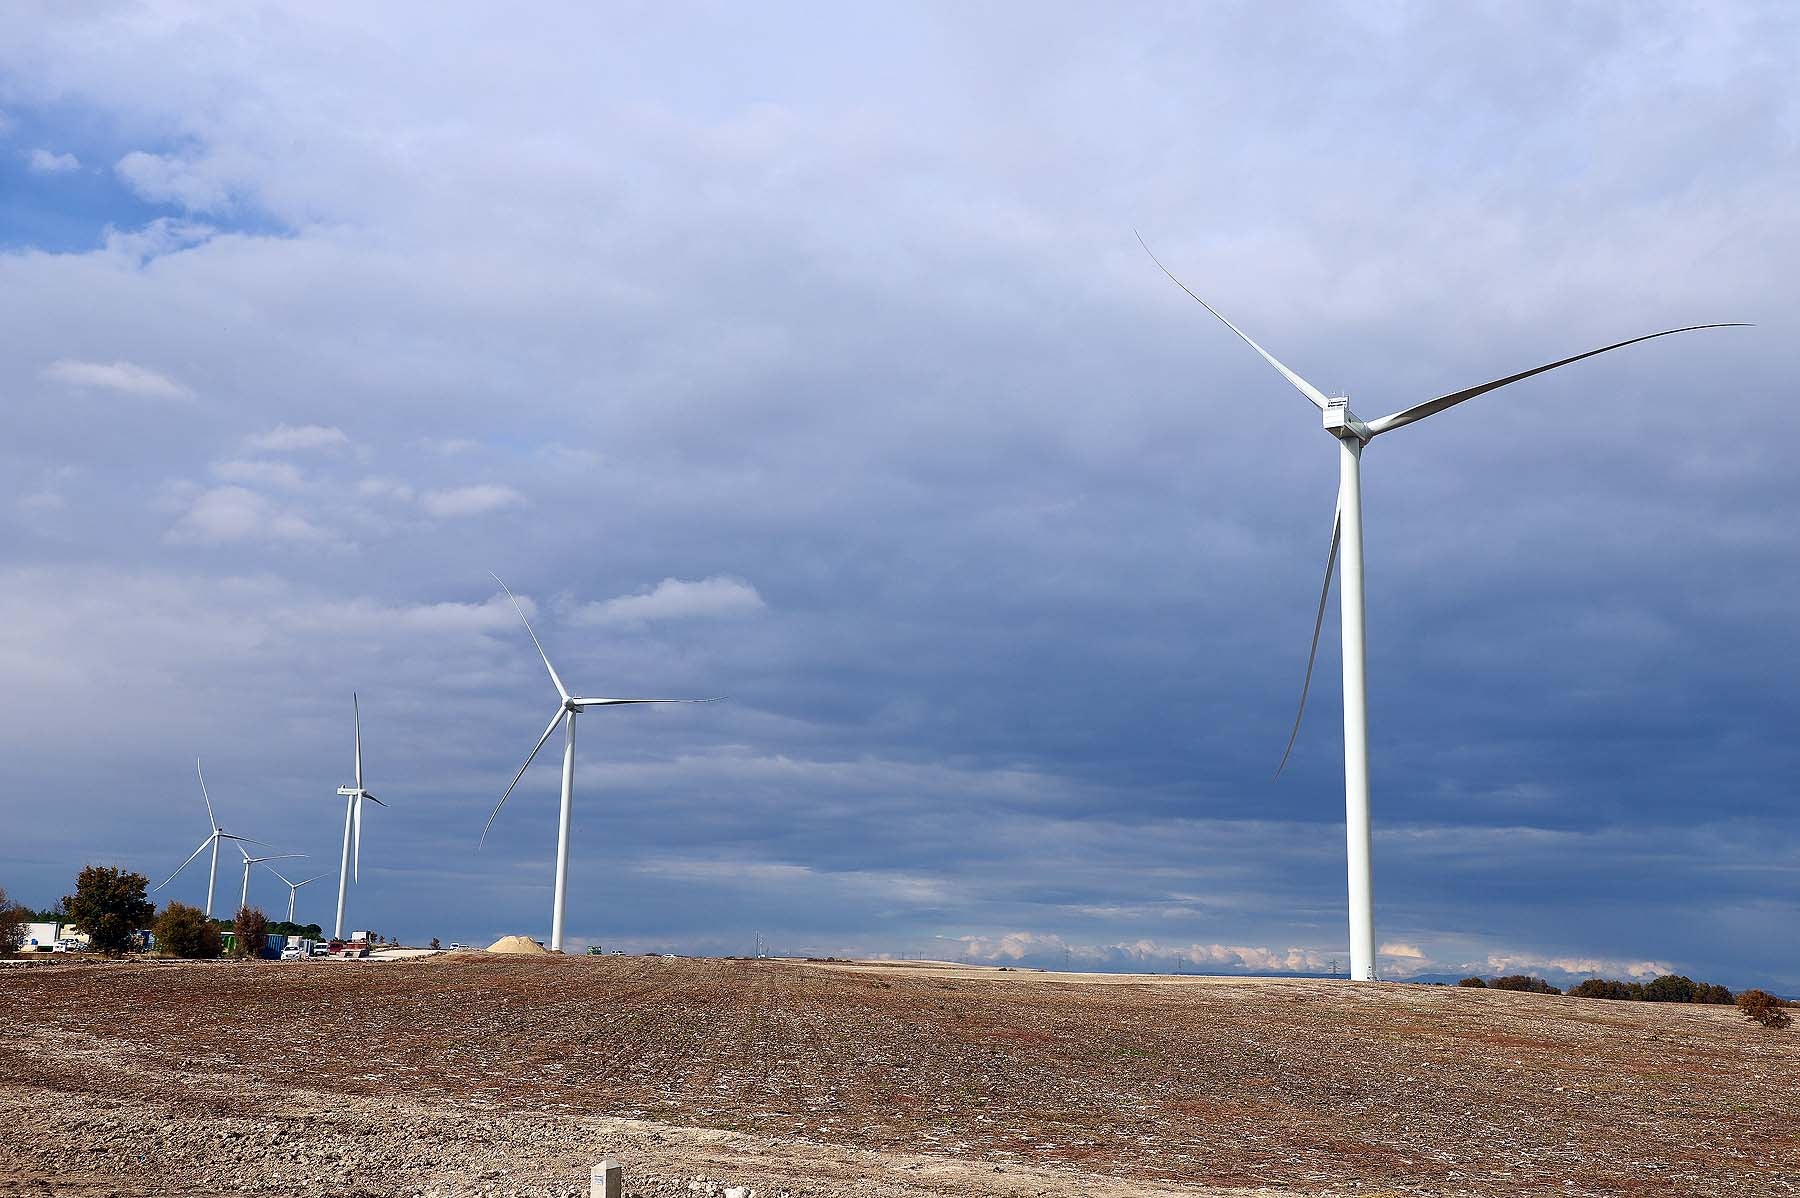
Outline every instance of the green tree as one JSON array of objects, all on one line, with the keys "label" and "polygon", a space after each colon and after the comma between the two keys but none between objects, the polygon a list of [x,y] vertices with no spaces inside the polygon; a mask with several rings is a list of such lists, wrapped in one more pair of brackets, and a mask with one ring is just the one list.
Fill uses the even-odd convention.
[{"label": "green tree", "polygon": [[239,909],[233,924],[235,955],[239,957],[255,958],[260,956],[267,943],[268,933],[268,922],[263,912],[258,909],[246,906]]},{"label": "green tree", "polygon": [[1487,984],[1484,979],[1478,976],[1472,976],[1461,979],[1457,984],[1459,987],[1470,988],[1486,988]]},{"label": "green tree", "polygon": [[153,930],[158,950],[175,956],[193,959],[209,959],[219,956],[222,946],[222,938],[216,926],[199,908],[172,900],[157,919]]},{"label": "green tree", "polygon": [[3,887],[0,887],[0,955],[11,955],[18,951],[23,940],[26,923],[32,920],[34,913],[25,907],[13,904]]},{"label": "green tree", "polygon": [[1550,994],[1562,994],[1561,990],[1538,977],[1526,975],[1506,975],[1491,979],[1489,984],[1492,988],[1513,991]]},{"label": "green tree", "polygon": [[78,875],[76,893],[63,899],[63,906],[72,922],[89,937],[90,944],[95,950],[111,955],[120,954],[130,947],[134,933],[149,924],[156,914],[154,905],[146,897],[148,879],[143,875],[109,867],[88,865]]},{"label": "green tree", "polygon": [[1695,1001],[1695,983],[1685,976],[1669,974],[1660,976],[1645,984],[1643,996],[1645,1001],[1687,1003]]}]

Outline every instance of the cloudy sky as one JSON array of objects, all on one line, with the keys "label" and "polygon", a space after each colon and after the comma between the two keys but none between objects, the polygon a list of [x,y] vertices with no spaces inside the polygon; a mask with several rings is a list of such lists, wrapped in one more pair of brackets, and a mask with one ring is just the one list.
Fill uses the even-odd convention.
[{"label": "cloudy sky", "polygon": [[[708,952],[901,953],[1093,967],[1321,969],[1346,955],[1336,634],[1326,633],[1313,705],[1288,772],[1271,782],[1298,688],[1336,490],[1335,450],[1308,404],[1155,270],[1132,231],[1254,337],[1367,417],[1609,341],[1702,320],[1758,322],[1634,347],[1483,398],[1375,443],[1365,457],[1377,923],[1383,973],[1656,971],[1800,990],[1800,727],[1794,307],[1800,268],[1800,104],[1791,85],[1794,10],[1783,4],[1192,4],[1073,8],[1033,5],[563,7],[524,18],[486,6],[10,6],[0,13],[0,745],[8,764],[0,886],[48,905],[89,860],[166,875],[207,832],[196,755],[225,825],[336,868],[354,689],[361,695],[373,810],[350,922],[411,939],[547,935],[558,776],[547,750],[476,851],[483,820],[556,706],[552,686],[489,569],[518,590],[559,670],[580,693],[729,695],[722,705],[601,712],[582,721],[570,904],[573,943]],[[330,881],[302,893],[301,915],[329,923]],[[205,871],[191,868],[162,895],[199,900]]]}]

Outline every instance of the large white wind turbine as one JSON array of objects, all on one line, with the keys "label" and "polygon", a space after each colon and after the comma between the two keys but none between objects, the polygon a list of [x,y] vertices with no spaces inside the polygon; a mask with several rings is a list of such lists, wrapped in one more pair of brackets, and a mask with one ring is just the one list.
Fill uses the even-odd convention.
[{"label": "large white wind turbine", "polygon": [[294,918],[297,892],[299,888],[330,875],[328,874],[316,875],[297,882],[292,881],[282,874],[272,866],[268,866],[269,871],[275,875],[278,879],[288,886],[290,893],[287,914],[287,922],[292,923]]},{"label": "large white wind turbine", "polygon": [[253,857],[240,845],[240,851],[243,856],[243,882],[240,899],[240,910],[247,906],[248,887],[252,868],[256,864],[274,860],[304,857],[308,854],[300,853],[289,853],[275,854]]},{"label": "large white wind turbine", "polygon": [[1291,751],[1304,707],[1336,561],[1343,559],[1340,599],[1351,978],[1374,981],[1375,973],[1370,846],[1369,785],[1360,460],[1364,446],[1376,436],[1404,426],[1491,391],[1601,353],[1680,332],[1723,327],[1745,327],[1742,322],[1705,324],[1666,330],[1615,343],[1422,402],[1366,423],[1349,411],[1346,397],[1329,397],[1284,365],[1199,297],[1161,263],[1145,243],[1144,248],[1166,275],[1256,352],[1321,411],[1325,431],[1339,441],[1340,484],[1328,559],[1295,726],[1281,760],[1284,766]]},{"label": "large white wind turbine", "polygon": [[225,840],[263,845],[267,843],[227,833],[218,822],[211,806],[198,757],[196,767],[201,789],[208,814],[211,833],[178,869],[152,890],[160,890],[171,882],[202,852],[211,847],[211,860],[205,914],[210,917],[212,912],[217,872],[219,842]]},{"label": "large white wind turbine", "polygon": [[360,734],[360,710],[357,695],[353,692],[354,746],[354,786],[338,787],[336,794],[347,797],[346,820],[339,876],[340,880],[333,936],[340,940],[343,936],[347,885],[353,875],[359,880],[362,803],[364,799],[385,807],[385,803],[366,790],[364,783]]},{"label": "large white wind turbine", "polygon": [[492,575],[511,599],[543,661],[561,700],[557,711],[491,814],[482,834],[482,844],[497,814],[543,746],[560,725],[567,725],[563,769],[550,950],[562,951],[575,751],[576,717],[589,708],[627,705],[717,702],[718,698],[700,699],[655,699],[596,697],[573,697],[558,676],[516,598],[497,575]]}]

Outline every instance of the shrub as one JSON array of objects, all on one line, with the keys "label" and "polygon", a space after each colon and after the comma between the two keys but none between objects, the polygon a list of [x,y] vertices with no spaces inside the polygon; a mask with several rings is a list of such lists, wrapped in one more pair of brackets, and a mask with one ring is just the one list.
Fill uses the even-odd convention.
[{"label": "shrub", "polygon": [[25,932],[25,924],[31,921],[35,913],[28,909],[14,904],[7,895],[5,889],[0,887],[0,955],[10,955],[19,951]]},{"label": "shrub", "polygon": [[62,900],[71,921],[88,936],[91,948],[110,955],[117,955],[130,947],[134,933],[148,924],[155,915],[155,906],[146,898],[147,878],[142,874],[126,872],[117,868],[89,865],[78,874],[76,893]]},{"label": "shrub", "polygon": [[264,913],[257,909],[246,906],[239,909],[233,925],[235,955],[241,958],[259,958],[267,944],[268,934],[268,922]]},{"label": "shrub", "polygon": [[1772,1028],[1785,1028],[1791,1025],[1792,1018],[1783,1008],[1786,1004],[1782,999],[1759,989],[1749,989],[1739,994],[1735,1001],[1736,1008],[1747,1018]]},{"label": "shrub", "polygon": [[217,957],[221,952],[222,938],[217,927],[199,908],[172,900],[156,921],[154,933],[158,948],[164,952],[188,959],[208,959]]},{"label": "shrub", "polygon": [[1724,986],[1716,984],[1696,983],[1693,1001],[1699,1003],[1729,1005],[1734,1002],[1733,992]]},{"label": "shrub", "polygon": [[1561,990],[1541,978],[1527,975],[1507,975],[1492,979],[1490,983],[1491,988],[1513,991],[1548,994],[1562,994]]},{"label": "shrub", "polygon": [[1462,979],[1456,984],[1460,987],[1473,988],[1486,988],[1487,984],[1484,979],[1478,976],[1470,976]]}]

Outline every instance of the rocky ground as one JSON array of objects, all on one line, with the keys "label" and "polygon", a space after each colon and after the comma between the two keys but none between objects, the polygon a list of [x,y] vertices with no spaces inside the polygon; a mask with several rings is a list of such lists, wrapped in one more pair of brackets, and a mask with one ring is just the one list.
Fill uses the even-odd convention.
[{"label": "rocky ground", "polygon": [[765,1198],[896,1194],[1145,1196],[1182,1193],[1765,1195],[1800,1193],[1800,1032],[1763,1030],[1724,1008],[1680,1007],[1386,984],[1190,979],[1094,984],[1064,975],[748,961],[451,955],[417,961],[75,965],[0,972],[0,1193],[576,1194],[601,1157],[621,1159],[632,1193]]}]

